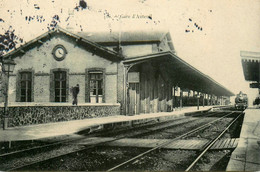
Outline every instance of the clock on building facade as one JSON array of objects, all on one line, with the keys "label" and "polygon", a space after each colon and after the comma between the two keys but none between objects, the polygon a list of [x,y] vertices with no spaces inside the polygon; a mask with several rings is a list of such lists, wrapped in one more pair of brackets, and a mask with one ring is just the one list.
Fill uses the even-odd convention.
[{"label": "clock on building facade", "polygon": [[62,45],[56,45],[53,49],[52,53],[54,58],[56,59],[54,60],[60,61],[64,60],[66,56],[67,52],[66,48]]}]

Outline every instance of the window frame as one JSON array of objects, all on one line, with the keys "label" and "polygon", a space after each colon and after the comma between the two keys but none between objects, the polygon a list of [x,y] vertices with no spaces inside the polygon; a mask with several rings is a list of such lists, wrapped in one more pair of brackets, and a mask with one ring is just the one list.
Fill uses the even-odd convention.
[{"label": "window frame", "polygon": [[102,81],[103,79],[102,86],[102,102],[100,103],[105,103],[105,68],[87,68],[85,71],[85,102],[89,103],[91,102],[90,99],[90,73],[95,73],[95,72],[99,73],[102,72]]},{"label": "window frame", "polygon": [[[16,102],[34,102],[34,87],[35,75],[34,75],[35,73],[33,69],[21,69],[23,70],[18,70],[17,76],[16,79],[17,80],[16,85]],[[32,78],[31,79],[31,101],[21,101],[21,80],[22,82],[21,75],[23,73],[31,73]]]},{"label": "window frame", "polygon": [[[69,92],[69,69],[61,68],[57,68],[55,69],[51,69],[50,74],[50,102],[60,103],[64,103],[68,102]],[[65,73],[66,77],[66,91],[65,102],[56,102],[55,99],[55,82],[54,73],[57,72],[65,72],[66,74]]]}]

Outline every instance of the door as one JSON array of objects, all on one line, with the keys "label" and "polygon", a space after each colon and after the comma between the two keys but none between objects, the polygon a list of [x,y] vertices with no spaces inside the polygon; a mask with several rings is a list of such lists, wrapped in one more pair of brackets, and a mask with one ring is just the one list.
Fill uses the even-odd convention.
[{"label": "door", "polygon": [[140,90],[139,83],[129,83],[129,108],[128,106],[129,111],[129,115],[133,115],[141,113],[140,112]]}]

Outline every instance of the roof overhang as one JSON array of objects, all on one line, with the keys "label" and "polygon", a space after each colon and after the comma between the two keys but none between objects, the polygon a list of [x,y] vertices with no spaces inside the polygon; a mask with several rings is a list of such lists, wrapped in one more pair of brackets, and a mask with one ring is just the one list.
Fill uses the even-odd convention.
[{"label": "roof overhang", "polygon": [[43,34],[16,48],[10,51],[1,57],[1,58],[5,59],[10,58],[14,58],[18,56],[22,56],[27,51],[34,47],[42,45],[44,41],[51,39],[51,37],[59,34],[63,34],[73,39],[78,43],[76,44],[83,46],[85,49],[98,55],[109,59],[113,61],[120,61],[125,58],[121,56],[116,52],[108,49],[96,43],[90,41],[80,36],[70,32],[62,28],[58,27],[53,30],[48,31]]},{"label": "roof overhang", "polygon": [[146,62],[150,61],[153,65],[158,65],[158,66],[163,74],[167,74],[169,79],[170,80],[168,81],[173,83],[173,85],[179,86],[184,89],[188,89],[205,93],[209,94],[213,94],[217,96],[234,96],[234,93],[233,93],[217,82],[208,76],[198,70],[177,56],[172,52],[170,51],[166,51],[168,52],[162,52],[148,55],[129,58],[124,60],[123,63],[126,65],[135,65]]},{"label": "roof overhang", "polygon": [[255,52],[241,51],[240,53],[241,59],[244,75],[246,81],[258,82],[259,84],[260,80],[260,52]]}]

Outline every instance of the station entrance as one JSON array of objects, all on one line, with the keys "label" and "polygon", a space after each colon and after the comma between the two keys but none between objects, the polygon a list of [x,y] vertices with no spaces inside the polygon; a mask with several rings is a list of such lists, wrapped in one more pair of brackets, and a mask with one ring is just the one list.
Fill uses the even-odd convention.
[{"label": "station entrance", "polygon": [[139,83],[129,83],[129,115],[133,115],[141,113],[140,112],[139,110],[140,106],[140,92]]},{"label": "station entrance", "polygon": [[131,115],[139,114],[140,112],[140,81],[140,77],[139,72],[129,72],[128,75],[128,93],[128,114]]}]

